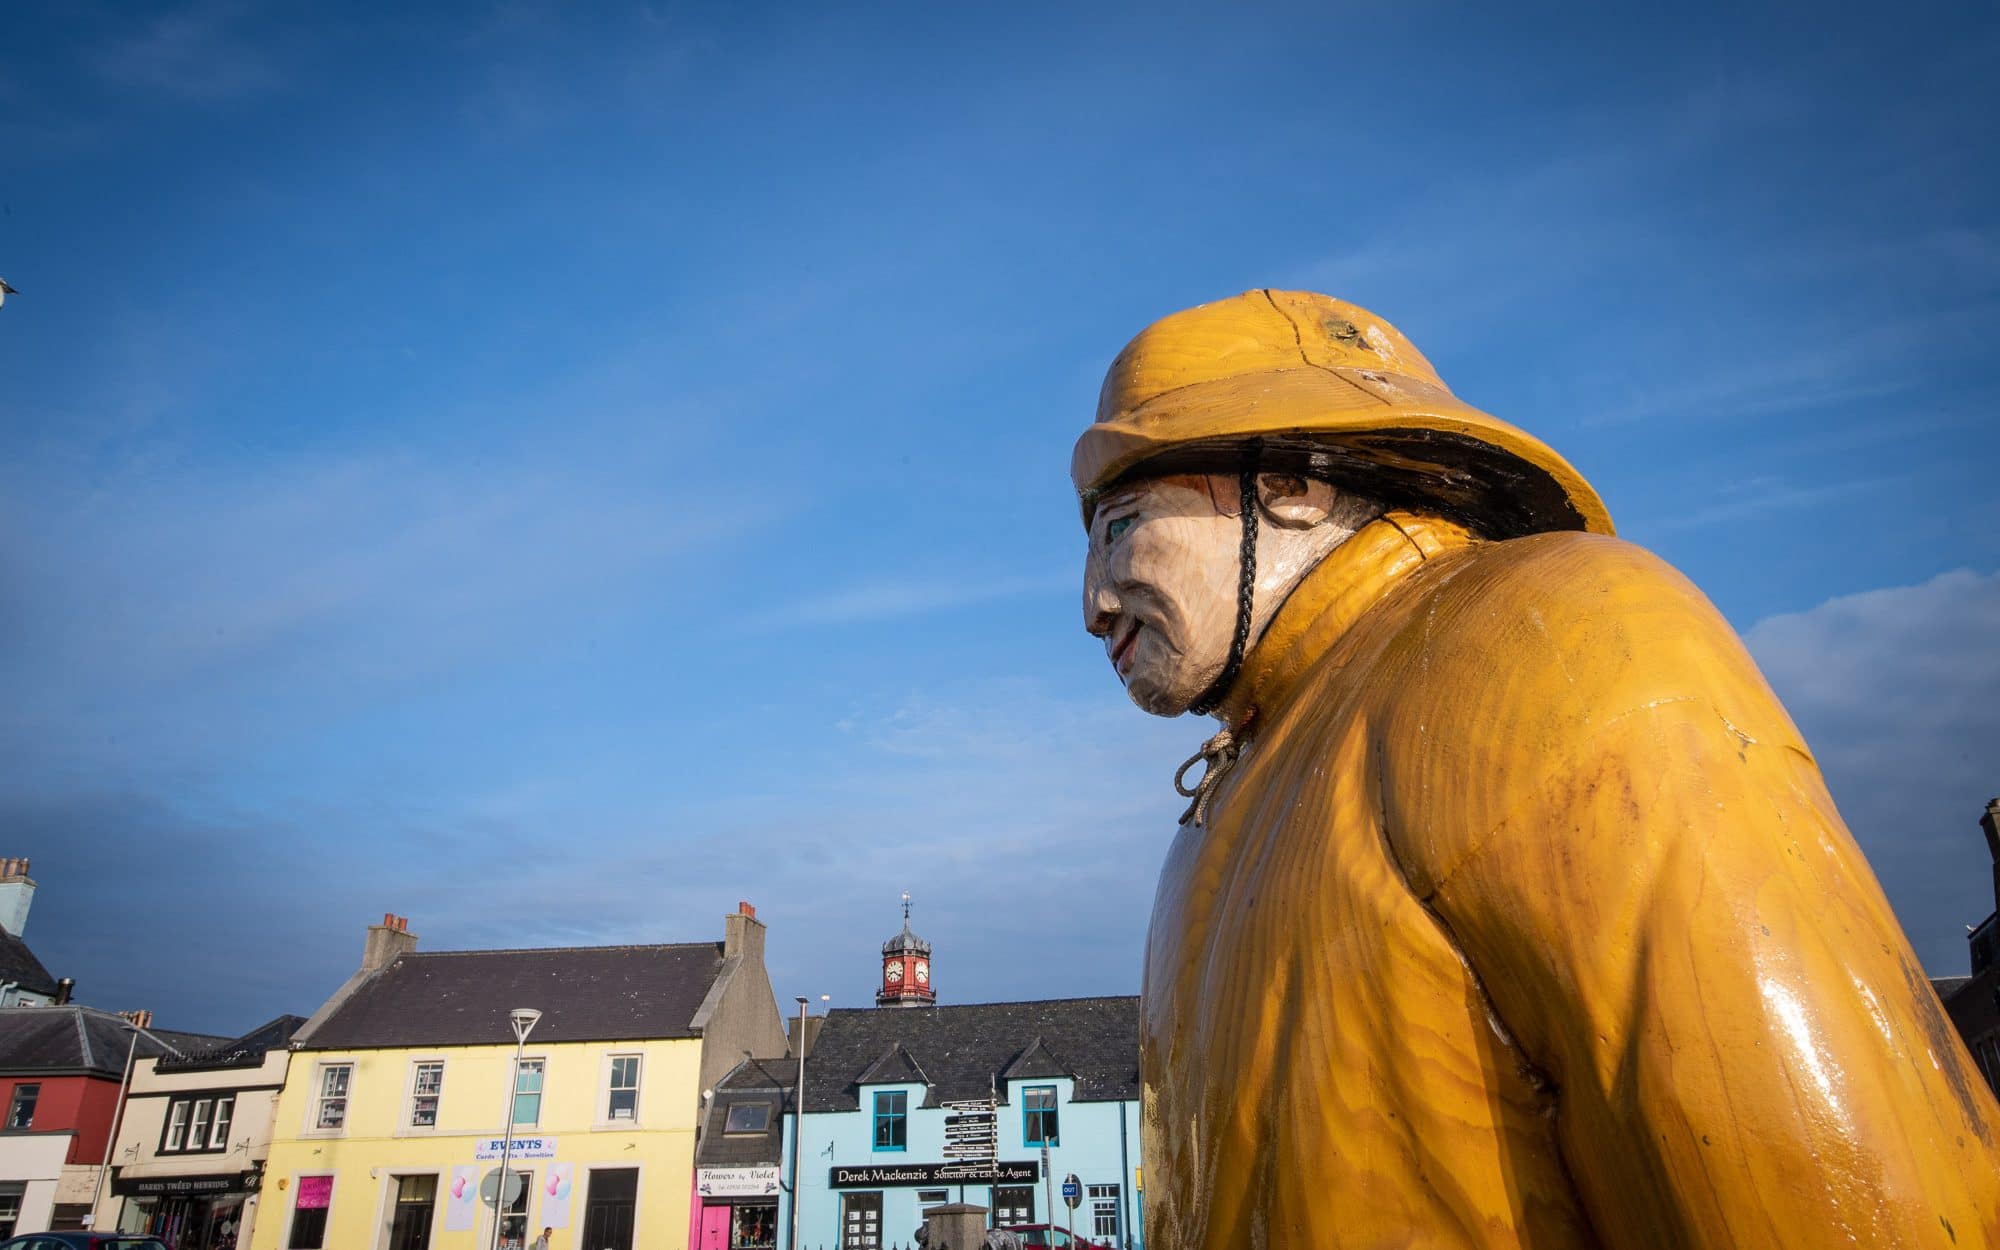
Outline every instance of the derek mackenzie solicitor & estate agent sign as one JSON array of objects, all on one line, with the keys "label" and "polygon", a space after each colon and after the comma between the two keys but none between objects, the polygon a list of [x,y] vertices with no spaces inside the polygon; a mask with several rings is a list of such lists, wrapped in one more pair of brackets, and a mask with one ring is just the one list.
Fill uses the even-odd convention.
[{"label": "derek mackenzie solicitor & estate agent sign", "polygon": [[964,1183],[1031,1183],[1040,1180],[1039,1166],[1033,1161],[1012,1161],[1002,1162],[969,1161],[961,1163],[851,1166],[836,1166],[831,1169],[830,1186],[834,1189],[892,1187]]}]

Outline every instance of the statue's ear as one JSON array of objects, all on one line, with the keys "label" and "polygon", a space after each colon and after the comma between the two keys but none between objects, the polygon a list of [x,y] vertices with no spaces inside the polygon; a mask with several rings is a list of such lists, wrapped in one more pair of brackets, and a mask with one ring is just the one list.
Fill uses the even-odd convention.
[{"label": "statue's ear", "polygon": [[1258,475],[1257,490],[1261,509],[1270,522],[1284,528],[1308,530],[1326,521],[1330,515],[1336,496],[1335,488],[1326,482],[1290,474],[1275,473]]}]

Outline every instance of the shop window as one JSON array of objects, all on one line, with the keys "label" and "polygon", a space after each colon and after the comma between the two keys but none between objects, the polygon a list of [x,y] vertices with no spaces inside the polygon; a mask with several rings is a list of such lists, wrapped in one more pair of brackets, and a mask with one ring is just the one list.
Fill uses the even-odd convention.
[{"label": "shop window", "polygon": [[1093,1234],[1095,1238],[1117,1244],[1120,1234],[1120,1187],[1114,1184],[1108,1185],[1090,1185],[1087,1190],[1090,1201],[1093,1220]]},{"label": "shop window", "polygon": [[842,1219],[840,1250],[877,1250],[880,1246],[883,1195],[878,1191],[872,1192],[848,1192],[841,1195]]},{"label": "shop window", "polygon": [[525,1248],[528,1244],[528,1224],[529,1200],[534,1187],[532,1171],[516,1172],[522,1183],[513,1199],[507,1206],[500,1230],[499,1246],[505,1248]]},{"label": "shop window", "polygon": [[517,1070],[512,1121],[517,1126],[538,1126],[545,1074],[545,1059],[522,1059]]},{"label": "shop window", "polygon": [[993,1188],[992,1218],[996,1226],[1006,1227],[1034,1223],[1034,1188],[1030,1186],[1007,1186]]},{"label": "shop window", "polygon": [[313,1125],[316,1130],[337,1131],[344,1129],[352,1072],[352,1064],[330,1064],[321,1068]]},{"label": "shop window", "polygon": [[632,1120],[636,1118],[641,1060],[638,1055],[615,1055],[610,1058],[608,1083],[607,1120]]},{"label": "shop window", "polygon": [[91,1209],[89,1203],[55,1203],[52,1208],[50,1231],[83,1231],[86,1227],[86,1219]]},{"label": "shop window", "polygon": [[1023,1089],[1024,1142],[1029,1146],[1054,1146],[1059,1144],[1056,1088],[1052,1086],[1034,1086]]},{"label": "shop window", "polygon": [[287,1243],[288,1250],[323,1250],[334,1177],[329,1175],[299,1177],[290,1233]]},{"label": "shop window", "polygon": [[731,1134],[743,1133],[748,1134],[762,1133],[767,1130],[770,1122],[771,1103],[761,1101],[733,1103],[728,1111],[724,1131]]},{"label": "shop window", "polygon": [[31,1128],[39,1093],[39,1083],[26,1083],[15,1086],[7,1122],[7,1129],[22,1130]]},{"label": "shop window", "polygon": [[731,1208],[730,1250],[775,1250],[777,1243],[777,1208],[774,1204],[736,1205]]},{"label": "shop window", "polygon": [[942,1189],[927,1189],[917,1191],[916,1200],[921,1211],[950,1201],[950,1194],[948,1190]]},{"label": "shop window", "polygon": [[873,1148],[877,1151],[902,1151],[907,1149],[908,1093],[903,1091],[881,1091],[874,1095],[874,1121]]},{"label": "shop window", "polygon": [[410,1126],[427,1128],[436,1126],[441,1092],[444,1065],[442,1061],[416,1063],[413,1078]]},{"label": "shop window", "polygon": [[0,1237],[8,1237],[14,1235],[19,1219],[25,1187],[24,1182],[0,1182]]}]

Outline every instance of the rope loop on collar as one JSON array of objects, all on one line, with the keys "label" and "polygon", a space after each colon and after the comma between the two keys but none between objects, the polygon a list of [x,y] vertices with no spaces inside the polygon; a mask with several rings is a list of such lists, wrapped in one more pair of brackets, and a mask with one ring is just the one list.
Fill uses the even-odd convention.
[{"label": "rope loop on collar", "polygon": [[[1238,762],[1255,715],[1255,709],[1237,730],[1224,727],[1205,741],[1199,750],[1179,767],[1173,777],[1176,793],[1192,800],[1178,822],[1184,826],[1191,822],[1197,826],[1204,826],[1212,798],[1226,776]],[[1186,775],[1198,763],[1205,763],[1204,773],[1193,787],[1186,785]]]},{"label": "rope loop on collar", "polygon": [[[1174,786],[1177,793],[1192,800],[1180,818],[1180,824],[1204,825],[1210,800],[1221,779],[1233,767],[1241,749],[1231,730],[1224,728],[1207,740],[1200,749],[1177,769],[1174,778]],[[1192,789],[1185,784],[1186,773],[1198,763],[1205,763],[1204,773]]]}]

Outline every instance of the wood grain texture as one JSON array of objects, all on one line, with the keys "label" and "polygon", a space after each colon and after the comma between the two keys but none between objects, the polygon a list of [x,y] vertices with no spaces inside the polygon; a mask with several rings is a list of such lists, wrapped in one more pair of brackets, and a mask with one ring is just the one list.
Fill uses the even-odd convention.
[{"label": "wood grain texture", "polygon": [[1487,544],[1444,522],[1394,513],[1362,529],[1305,578],[1254,651],[1228,712],[1251,742],[1203,827],[1183,828],[1163,869],[1149,938],[1143,1006],[1147,1237],[1160,1250],[1312,1246],[1974,1246],[2000,1244],[2000,1112],[1949,1025],[1796,731],[1725,623],[1687,582],[1647,553],[1608,537],[1563,532]]}]

